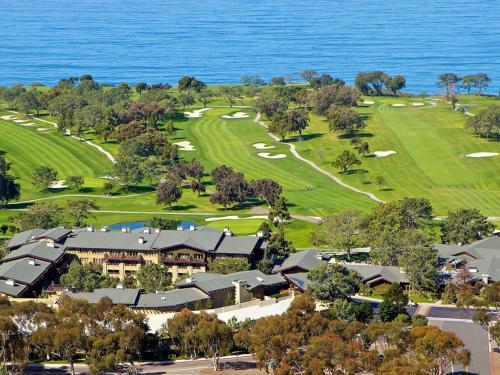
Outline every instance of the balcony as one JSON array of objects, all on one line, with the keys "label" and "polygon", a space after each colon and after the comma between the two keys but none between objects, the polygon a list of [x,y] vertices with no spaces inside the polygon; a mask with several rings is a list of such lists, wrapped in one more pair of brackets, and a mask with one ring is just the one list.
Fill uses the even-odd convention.
[{"label": "balcony", "polygon": [[206,265],[205,261],[201,259],[187,258],[171,258],[165,257],[161,259],[163,260],[162,261],[165,265],[170,266],[176,265],[179,266],[193,266],[197,267]]},{"label": "balcony", "polygon": [[109,264],[117,264],[121,263],[128,264],[143,264],[144,262],[142,256],[133,256],[125,255],[117,256],[113,256],[106,254],[104,257],[105,261]]}]

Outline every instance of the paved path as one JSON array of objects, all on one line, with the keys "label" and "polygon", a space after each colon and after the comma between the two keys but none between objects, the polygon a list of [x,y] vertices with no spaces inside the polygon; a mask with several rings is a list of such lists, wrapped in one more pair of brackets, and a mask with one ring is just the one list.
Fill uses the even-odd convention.
[{"label": "paved path", "polygon": [[[114,165],[116,161],[112,154],[105,150],[100,146],[90,141],[83,139],[83,138],[72,135],[69,129],[66,129],[66,134],[77,140],[84,142],[90,146],[96,148],[99,152],[103,153]],[[36,115],[28,115],[28,117],[35,119],[35,120],[43,122],[51,125],[57,128],[58,128],[58,124],[35,116]],[[19,114],[21,113],[15,111],[10,110],[7,112],[16,113],[14,114]]]},{"label": "paved path", "polygon": [[[372,193],[366,192],[349,185],[345,183],[340,179],[336,176],[319,167],[318,165],[311,161],[303,157],[298,153],[294,144],[283,142],[275,135],[269,132],[268,131],[268,135],[275,141],[289,146],[291,152],[294,157],[302,161],[310,166],[317,171],[325,175],[341,186],[357,193],[362,194],[367,196],[374,201],[378,203],[383,203],[385,202]],[[254,122],[267,129],[268,129],[268,126],[260,120],[261,116],[259,112],[255,117]]]}]

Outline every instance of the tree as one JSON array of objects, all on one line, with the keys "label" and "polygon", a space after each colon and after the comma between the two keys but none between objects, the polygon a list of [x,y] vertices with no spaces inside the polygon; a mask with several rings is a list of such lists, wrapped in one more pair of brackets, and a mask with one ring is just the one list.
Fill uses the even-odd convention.
[{"label": "tree", "polygon": [[61,284],[70,285],[78,291],[89,292],[93,291],[95,289],[106,286],[116,286],[119,280],[115,278],[104,277],[99,269],[94,266],[87,264],[82,264],[74,260],[70,265],[67,272],[60,277]]},{"label": "tree", "polygon": [[302,131],[309,126],[309,120],[308,113],[304,109],[298,108],[290,108],[285,111],[284,116],[284,121],[288,124],[288,128],[292,132],[298,132],[300,139],[302,136]]},{"label": "tree", "polygon": [[309,83],[312,79],[314,77],[317,75],[317,71],[313,69],[309,69],[311,70],[305,70],[299,73],[300,77],[305,81]]},{"label": "tree", "polygon": [[197,97],[196,97],[198,101],[202,103],[205,108],[207,107],[207,106],[214,96],[214,94],[211,90],[205,89],[198,93]]},{"label": "tree", "polygon": [[206,84],[192,76],[183,76],[178,82],[178,88],[179,92],[182,92],[188,90],[192,90],[198,93],[202,91],[206,86]]},{"label": "tree", "polygon": [[268,127],[269,132],[278,134],[281,138],[281,141],[284,142],[287,134],[291,132],[292,130],[290,123],[287,119],[285,113],[275,113],[272,118],[271,121],[270,125]]},{"label": "tree", "polygon": [[73,220],[74,227],[81,227],[86,225],[85,220],[92,216],[92,211],[99,210],[99,208],[94,201],[86,199],[80,200],[74,200],[68,201],[64,209],[65,214]]},{"label": "tree", "polygon": [[385,322],[393,321],[398,315],[407,313],[405,308],[408,303],[408,298],[404,292],[402,287],[397,283],[392,283],[389,287],[384,294],[383,299],[379,306],[379,315],[382,321]]},{"label": "tree", "polygon": [[329,312],[328,310],[328,316],[333,319],[348,322],[352,322],[356,320],[355,304],[346,300],[342,299],[337,299],[332,302]]},{"label": "tree", "polygon": [[336,132],[339,136],[343,135],[345,136],[352,137],[357,130],[363,129],[366,125],[358,113],[351,108],[343,106],[331,106],[327,113],[327,118],[329,125],[330,131]]},{"label": "tree", "polygon": [[288,104],[287,100],[280,96],[276,95],[263,95],[259,96],[255,102],[255,106],[259,113],[265,116],[268,120],[271,120],[275,114],[284,112],[288,109]]},{"label": "tree", "polygon": [[466,367],[470,364],[470,353],[461,340],[453,332],[441,331],[438,327],[432,326],[415,327],[411,331],[411,335],[414,342],[415,352],[431,365],[433,374],[444,375],[448,367],[452,364],[460,364]]},{"label": "tree", "polygon": [[488,138],[493,135],[498,139],[500,139],[500,105],[491,105],[484,109],[480,111],[476,116],[472,116],[467,120],[466,127],[473,129],[475,134],[481,136],[485,136]]},{"label": "tree", "polygon": [[229,274],[237,272],[246,271],[250,269],[250,265],[246,259],[240,258],[215,258],[217,259],[210,260],[208,264],[208,268],[209,272],[216,273],[225,274]]},{"label": "tree", "polygon": [[382,95],[382,89],[388,77],[387,74],[381,71],[373,71],[369,73],[368,78],[368,82],[371,84],[377,95]]},{"label": "tree", "polygon": [[387,89],[391,91],[395,97],[396,95],[397,97],[397,92],[406,87],[406,78],[401,75],[397,75],[393,77],[387,77],[387,78],[384,83]]},{"label": "tree", "polygon": [[148,180],[150,186],[152,185],[154,180],[155,181],[159,179],[160,174],[160,166],[158,162],[154,159],[152,158],[147,158],[142,162],[141,167],[143,172],[144,179]]},{"label": "tree", "polygon": [[192,159],[185,165],[186,175],[199,181],[201,180],[204,174],[204,168],[202,164],[197,160],[196,159]]},{"label": "tree", "polygon": [[379,188],[379,190],[383,190],[381,189],[386,185],[386,181],[384,177],[382,176],[376,176],[375,179],[375,183]]},{"label": "tree", "polygon": [[478,73],[474,75],[474,79],[473,83],[474,87],[478,90],[478,94],[481,95],[483,89],[487,88],[490,82],[491,82],[491,78],[485,73]]},{"label": "tree", "polygon": [[[211,195],[210,202],[214,204],[219,204],[226,208],[233,203],[241,203],[246,199],[249,188],[248,183],[246,182],[242,173],[232,172],[227,177],[217,178],[218,182],[216,182],[216,192]],[[218,169],[215,175],[219,173],[227,173],[222,169]]]},{"label": "tree", "polygon": [[472,88],[474,84],[475,79],[475,75],[471,74],[472,75],[467,75],[463,77],[462,78],[462,85],[461,87],[467,90],[467,94],[469,95]]},{"label": "tree", "polygon": [[20,197],[20,193],[21,189],[20,184],[18,184],[12,176],[5,174],[0,171],[0,208],[3,206],[7,206],[8,203],[13,200],[18,200]]},{"label": "tree", "polygon": [[364,215],[360,211],[354,210],[345,210],[339,213],[334,214],[323,219],[313,234],[312,240],[314,245],[319,246],[327,246],[332,249],[345,251],[350,260],[351,250],[355,247],[362,246],[363,224]]},{"label": "tree", "polygon": [[341,106],[355,106],[360,99],[360,94],[358,90],[354,88],[346,86],[332,84],[327,86],[322,87],[319,89],[309,93],[308,100],[310,106],[312,107],[314,112],[319,115],[325,115],[332,105]]},{"label": "tree", "polygon": [[172,276],[168,269],[160,265],[156,264],[147,264],[142,266],[139,270],[136,275],[137,280],[139,283],[140,287],[144,289],[147,293],[153,293],[156,291],[164,291],[170,289],[172,285]]},{"label": "tree", "polygon": [[166,204],[170,209],[173,203],[180,199],[182,195],[182,191],[180,187],[178,182],[172,178],[170,178],[158,184],[156,191],[156,204]]},{"label": "tree", "polygon": [[173,230],[177,229],[178,223],[176,220],[170,220],[170,219],[158,216],[154,216],[149,220],[149,224],[151,227],[163,230]]},{"label": "tree", "polygon": [[42,166],[35,168],[32,174],[32,182],[34,186],[38,188],[42,191],[46,191],[50,187],[51,183],[57,179],[57,171],[51,167],[45,166]]},{"label": "tree", "polygon": [[442,222],[442,239],[444,242],[456,244],[466,244],[482,238],[482,236],[487,236],[493,231],[494,225],[488,221],[487,217],[481,214],[479,210],[475,209],[470,209],[462,208],[455,211],[449,212],[447,217]]},{"label": "tree", "polygon": [[202,193],[203,195],[206,191],[206,188],[204,184],[202,182],[195,180],[193,180],[190,186],[192,191],[197,193],[199,197]]},{"label": "tree", "polygon": [[286,85],[286,81],[285,77],[278,76],[276,77],[272,77],[270,83],[271,85],[278,86],[284,86]]},{"label": "tree", "polygon": [[104,193],[106,196],[110,196],[111,195],[114,188],[114,183],[111,181],[105,181],[103,184],[102,188]]},{"label": "tree", "polygon": [[268,217],[270,221],[271,221],[276,225],[280,227],[287,223],[291,220],[291,216],[289,212],[286,198],[282,196],[278,196],[274,201],[270,208]]},{"label": "tree", "polygon": [[241,87],[237,86],[219,86],[218,89],[218,93],[227,100],[231,108],[234,104],[236,99],[240,98],[241,96]]},{"label": "tree", "polygon": [[25,91],[20,94],[16,99],[15,104],[19,111],[28,115],[33,111],[34,111],[38,114],[41,108],[41,104],[38,97],[34,91]]},{"label": "tree", "polygon": [[437,83],[438,87],[440,87],[445,88],[446,92],[446,95],[449,96],[454,92],[455,85],[461,80],[456,74],[452,73],[443,73],[438,76],[438,80]]},{"label": "tree", "polygon": [[43,229],[48,229],[56,227],[62,224],[61,208],[53,202],[43,202],[41,203],[36,203],[28,207],[27,211],[21,213],[12,219],[19,228],[23,231],[40,228]]},{"label": "tree", "polygon": [[356,148],[359,154],[362,154],[363,156],[367,156],[365,155],[370,152],[369,142],[361,142]]},{"label": "tree", "polygon": [[364,95],[368,95],[370,93],[369,78],[369,73],[363,72],[358,72],[358,73],[355,78],[355,85],[358,90]]},{"label": "tree", "polygon": [[250,182],[250,187],[254,194],[258,197],[266,202],[271,207],[281,194],[282,192],[282,188],[280,184],[275,181],[271,179],[260,179],[258,180],[254,180]]},{"label": "tree", "polygon": [[195,103],[195,97],[188,91],[184,91],[180,93],[178,98],[183,107],[184,108],[188,108]]},{"label": "tree", "polygon": [[311,270],[308,274],[308,278],[310,282],[307,288],[315,297],[321,300],[332,302],[338,299],[349,300],[351,296],[357,293],[361,285],[361,277],[356,271],[350,270],[339,264],[335,264],[323,263],[318,268]]},{"label": "tree", "polygon": [[433,244],[432,238],[430,235],[427,243],[419,240],[414,242],[412,238],[404,239],[407,244],[404,251],[399,258],[398,263],[401,267],[403,267],[410,282],[416,291],[422,292],[427,291],[436,291],[438,286],[439,270],[439,254]]},{"label": "tree", "polygon": [[134,156],[119,154],[113,167],[113,173],[124,186],[128,189],[131,185],[140,183],[144,179],[143,172],[141,165],[141,161],[138,157]]},{"label": "tree", "polygon": [[72,176],[68,176],[65,181],[72,190],[81,191],[81,188],[84,184],[84,177],[79,175],[74,175]]},{"label": "tree", "polygon": [[353,153],[347,150],[345,150],[332,162],[332,166],[339,168],[345,175],[349,171],[350,167],[354,165],[360,165],[361,161],[358,159],[356,157]]}]

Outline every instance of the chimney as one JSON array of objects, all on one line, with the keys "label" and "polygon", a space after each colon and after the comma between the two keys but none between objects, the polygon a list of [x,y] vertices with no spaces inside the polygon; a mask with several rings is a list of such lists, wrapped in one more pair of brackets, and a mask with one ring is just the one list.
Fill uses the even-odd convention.
[{"label": "chimney", "polygon": [[177,226],[177,231],[183,231],[184,229],[182,225],[178,225],[180,226]]},{"label": "chimney", "polygon": [[484,284],[488,284],[489,282],[489,275],[487,274],[483,274],[482,277],[482,281]]},{"label": "chimney", "polygon": [[123,284],[122,283],[118,283],[116,287],[116,289],[118,289],[123,290],[124,288]]},{"label": "chimney", "polygon": [[140,244],[144,244],[145,242],[145,238],[141,236],[140,238],[139,236],[138,243]]},{"label": "chimney", "polygon": [[54,248],[56,247],[54,242],[48,242],[47,241],[46,246],[53,248]]},{"label": "chimney", "polygon": [[31,258],[29,260],[29,265],[34,266],[38,265],[37,264],[35,259]]},{"label": "chimney", "polygon": [[248,291],[248,284],[244,281],[240,280],[236,280],[232,282],[232,283],[235,289],[234,290],[234,304],[238,304],[249,301],[253,298],[251,292]]},{"label": "chimney", "polygon": [[190,231],[194,231],[195,230],[195,226],[194,225],[190,225],[189,229]]},{"label": "chimney", "polygon": [[11,286],[15,286],[15,281],[12,279],[7,279],[6,281],[5,279],[5,284]]}]

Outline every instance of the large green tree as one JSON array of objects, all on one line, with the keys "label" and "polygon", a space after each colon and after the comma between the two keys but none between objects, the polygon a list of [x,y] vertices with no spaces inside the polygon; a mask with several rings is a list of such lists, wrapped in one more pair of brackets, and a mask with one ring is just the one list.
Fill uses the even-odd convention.
[{"label": "large green tree", "polygon": [[493,224],[489,222],[487,217],[478,210],[473,209],[462,208],[454,211],[449,212],[447,217],[442,222],[442,240],[445,242],[455,244],[466,244],[482,238],[482,236],[486,236],[490,235],[494,228]]},{"label": "large green tree", "polygon": [[348,150],[344,150],[331,164],[335,167],[339,169],[345,174],[347,174],[351,167],[355,165],[361,165],[361,161],[350,151]]},{"label": "large green tree", "polygon": [[317,268],[312,270],[308,274],[308,278],[310,282],[307,288],[315,297],[321,300],[331,302],[340,299],[348,300],[350,297],[358,292],[361,285],[361,277],[356,271],[350,270],[343,266],[338,264],[334,264],[324,263]]},{"label": "large green tree", "polygon": [[163,291],[170,289],[172,286],[172,276],[166,267],[156,264],[150,264],[148,265],[143,265],[137,273],[136,278],[139,283],[140,287],[148,292]]},{"label": "large green tree", "polygon": [[32,182],[34,186],[38,188],[42,191],[46,191],[50,187],[51,183],[57,179],[57,171],[51,167],[45,166],[36,167],[33,171],[32,176]]}]

